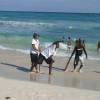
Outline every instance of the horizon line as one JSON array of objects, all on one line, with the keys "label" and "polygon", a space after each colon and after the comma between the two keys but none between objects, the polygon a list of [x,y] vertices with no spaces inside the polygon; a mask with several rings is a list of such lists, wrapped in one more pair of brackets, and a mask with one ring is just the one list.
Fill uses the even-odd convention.
[{"label": "horizon line", "polygon": [[27,12],[40,13],[66,13],[79,14],[100,14],[100,12],[62,12],[64,11],[61,12],[56,11],[58,12],[55,11],[33,11],[29,10],[31,11],[27,10],[28,11],[20,10],[0,10],[0,12]]}]

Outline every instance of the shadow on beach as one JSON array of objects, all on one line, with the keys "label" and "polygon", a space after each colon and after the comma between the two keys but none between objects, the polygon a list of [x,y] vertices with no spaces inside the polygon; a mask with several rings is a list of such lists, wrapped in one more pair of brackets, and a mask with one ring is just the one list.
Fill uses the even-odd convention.
[{"label": "shadow on beach", "polygon": [[[54,66],[52,69],[52,75],[48,75],[48,66],[44,65],[41,65],[41,69],[39,73],[31,72],[29,70],[28,66],[17,66],[19,65],[3,62],[0,63],[0,64],[5,66],[1,66],[0,72],[0,76],[13,79],[29,81],[33,82],[44,83],[55,85],[64,86],[76,88],[86,89],[95,90],[100,90],[100,82],[99,80],[100,76],[96,74],[100,73],[100,72],[95,71],[95,73],[87,73],[89,72],[85,73],[86,72],[80,73],[64,72],[63,69],[59,68],[61,66]],[[97,81],[98,79],[98,83]]]},{"label": "shadow on beach", "polygon": [[[24,72],[30,72],[30,70],[28,68],[19,66],[13,64],[5,63],[2,62],[1,64],[13,67],[15,67],[15,68]],[[53,70],[60,71],[64,71],[64,69],[55,67],[52,67]],[[39,66],[41,67],[50,68],[47,66]]]},{"label": "shadow on beach", "polygon": [[6,65],[12,67],[14,67],[18,70],[25,72],[29,72],[30,70],[27,68],[19,66],[13,64],[5,63],[2,62],[1,64]]},{"label": "shadow on beach", "polygon": [[[64,71],[64,69],[55,67],[52,67],[53,70],[58,71]],[[49,68],[48,66],[42,65],[44,66],[40,66],[42,67]]]},{"label": "shadow on beach", "polygon": [[100,74],[100,71],[92,71],[99,74]]}]

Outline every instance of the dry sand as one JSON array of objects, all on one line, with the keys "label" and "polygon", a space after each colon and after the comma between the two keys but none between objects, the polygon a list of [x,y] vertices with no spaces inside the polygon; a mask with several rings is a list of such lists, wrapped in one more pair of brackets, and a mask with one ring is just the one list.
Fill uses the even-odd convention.
[{"label": "dry sand", "polygon": [[[24,54],[19,52],[14,51],[0,50],[0,91],[1,89],[0,96],[0,100],[6,100],[5,97],[12,97],[12,98],[8,100],[41,100],[39,99],[48,100],[62,100],[60,99],[67,100],[67,99],[74,100],[89,100],[87,99],[96,100],[100,100],[100,61],[96,60],[87,60],[85,61],[85,65],[82,70],[83,71],[82,73],[64,72],[60,70],[64,68],[68,58],[62,57],[55,57],[55,64],[52,66],[54,67],[52,73],[53,73],[50,77],[48,74],[48,69],[46,64],[44,63],[41,68],[41,72],[36,74],[35,72],[31,73],[29,72],[30,66],[30,59],[29,55]],[[72,61],[69,65],[69,68],[72,68]],[[59,86],[63,86],[64,87],[59,87]],[[51,85],[46,85],[49,84]]]},{"label": "dry sand", "polygon": [[86,90],[82,90],[73,88],[63,87],[53,86],[45,84],[34,83],[22,81],[12,80],[4,78],[0,78],[0,100],[6,100],[8,99],[6,99],[4,98],[10,97],[10,99],[7,100],[99,100],[100,100],[100,92]]}]

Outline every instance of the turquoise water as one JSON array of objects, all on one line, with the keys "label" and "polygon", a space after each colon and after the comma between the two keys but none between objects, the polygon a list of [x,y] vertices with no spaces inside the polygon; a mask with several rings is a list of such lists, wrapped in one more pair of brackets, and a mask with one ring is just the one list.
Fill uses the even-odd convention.
[{"label": "turquoise water", "polygon": [[[86,41],[86,46],[88,53],[91,58],[100,58],[100,52],[98,53],[97,54],[96,47],[97,43],[100,39],[100,14],[90,14],[86,13],[82,14],[78,13],[52,13],[44,12],[46,13],[40,12],[18,12],[0,11],[0,47],[1,49],[8,48],[15,50],[18,50],[16,49],[23,51],[27,50],[27,52],[30,48],[32,36],[33,32],[36,32],[40,34],[40,40],[41,44],[43,47],[48,44],[56,40],[60,40],[64,37],[65,39],[69,36],[74,40],[80,37]],[[68,55],[66,52],[66,44],[61,44],[61,48],[59,52],[57,53],[61,56]]]}]

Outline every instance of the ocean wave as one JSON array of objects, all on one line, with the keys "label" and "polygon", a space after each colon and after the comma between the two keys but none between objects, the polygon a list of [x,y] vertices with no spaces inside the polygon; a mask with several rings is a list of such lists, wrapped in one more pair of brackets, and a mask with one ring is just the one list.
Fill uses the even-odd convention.
[{"label": "ocean wave", "polygon": [[[7,47],[0,45],[0,49],[2,50],[6,50],[15,51],[26,54],[30,54],[30,49],[16,49]],[[70,57],[71,55],[71,51],[69,54],[67,51],[57,50],[57,52],[55,56],[64,57]],[[89,60],[100,60],[100,58],[95,56],[90,56],[89,54],[88,59]],[[46,43],[45,47],[43,48],[48,47],[46,46],[50,44],[50,43]],[[84,56],[85,56],[85,55],[84,54]],[[73,55],[73,57],[74,57],[74,56]]]},{"label": "ocean wave", "polygon": [[100,30],[100,23],[94,22],[89,22],[85,23],[87,22],[77,21],[67,21],[66,25],[65,23],[67,29],[72,30],[76,30],[74,29],[78,30],[76,29],[85,30],[92,30],[90,29],[95,30]]},{"label": "ocean wave", "polygon": [[59,30],[59,27],[61,29],[65,28],[66,29],[73,30],[71,29],[76,30],[78,29],[83,30],[87,29],[85,30],[89,29],[87,30],[92,29],[93,29],[97,26],[98,28],[98,25],[94,26],[94,24],[90,25],[90,24],[85,25],[87,24],[82,22],[81,23],[77,23],[76,21],[77,24],[74,24],[75,22],[71,22],[72,25],[71,26],[69,22],[64,22],[62,21],[58,22],[60,21],[56,22],[45,22],[39,21],[41,22],[35,21],[31,22],[27,21],[29,22],[25,21],[4,21],[0,20],[0,26],[7,26],[8,25],[14,27],[23,27],[21,28],[26,27],[45,27],[43,28],[47,27],[45,28],[52,27],[53,29],[56,28]]},{"label": "ocean wave", "polygon": [[[64,43],[59,43],[59,47],[61,50],[65,50],[66,52],[67,49],[67,45]],[[44,45],[45,48],[52,44],[52,42],[45,42]]]},{"label": "ocean wave", "polygon": [[5,50],[14,50],[11,48],[0,45],[0,49]]},{"label": "ocean wave", "polygon": [[23,26],[21,27],[28,26],[50,26],[51,27],[55,25],[56,24],[52,23],[48,22],[49,23],[45,22],[31,22],[17,21],[0,21],[0,25],[5,25],[18,26]]},{"label": "ocean wave", "polygon": [[20,52],[25,54],[29,54],[30,52],[30,50],[17,49],[7,47],[0,45],[0,49],[3,50],[7,50]]},{"label": "ocean wave", "polygon": [[0,20],[5,20],[9,18],[10,17],[3,16],[1,17],[0,15]]},{"label": "ocean wave", "polygon": [[[76,33],[85,33],[89,34],[90,33],[95,34],[93,33],[95,29],[96,33],[97,31],[98,33],[99,29],[100,24],[94,23],[89,24],[91,23],[86,23],[80,22],[82,23],[74,22],[67,22],[69,23],[61,21],[56,22],[52,22],[48,21],[50,22],[38,21],[32,21],[34,22],[27,21],[29,22],[25,21],[4,21],[0,20],[1,33],[2,32],[6,32],[4,31],[15,33],[13,32],[21,33],[21,32],[25,33],[25,32],[29,33],[29,29],[31,31],[43,32],[54,33],[65,33],[66,30],[67,35],[70,31],[71,34]],[[87,36],[82,36],[85,37]]]}]

